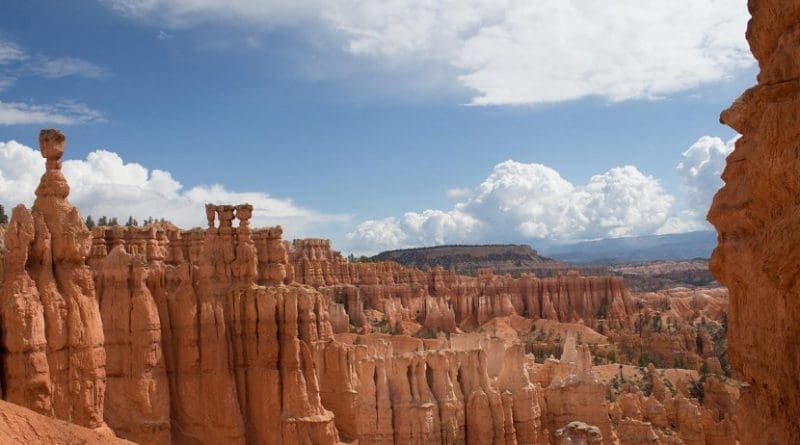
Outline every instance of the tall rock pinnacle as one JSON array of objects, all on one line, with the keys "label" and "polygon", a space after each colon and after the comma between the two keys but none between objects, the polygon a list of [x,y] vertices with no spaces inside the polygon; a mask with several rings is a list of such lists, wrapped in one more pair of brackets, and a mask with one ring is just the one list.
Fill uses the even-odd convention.
[{"label": "tall rock pinnacle", "polygon": [[91,246],[91,234],[84,224],[77,210],[67,199],[69,187],[61,171],[61,161],[67,140],[59,130],[41,130],[39,139],[41,154],[47,160],[45,172],[36,191],[36,199],[30,212],[22,204],[14,209],[6,236],[9,258],[15,259],[13,267],[7,267],[0,295],[4,346],[8,352],[4,365],[4,380],[7,384],[8,400],[46,414],[91,428],[106,429],[103,419],[103,406],[106,382],[104,339],[101,319],[91,271],[85,262]]}]

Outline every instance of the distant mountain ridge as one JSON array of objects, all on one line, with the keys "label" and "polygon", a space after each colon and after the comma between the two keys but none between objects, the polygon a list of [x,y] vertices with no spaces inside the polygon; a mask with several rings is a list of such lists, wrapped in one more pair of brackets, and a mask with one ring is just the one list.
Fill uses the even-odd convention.
[{"label": "distant mountain ridge", "polygon": [[405,266],[422,268],[440,266],[460,273],[474,275],[479,268],[492,268],[497,273],[510,273],[515,276],[527,271],[542,276],[549,276],[567,269],[576,269],[585,274],[601,274],[610,272],[606,266],[658,261],[680,261],[698,259],[708,259],[717,243],[716,232],[708,230],[674,234],[605,239],[542,247],[540,252],[525,244],[447,245],[384,251],[368,259],[372,261],[394,261]]},{"label": "distant mountain ridge", "polygon": [[566,245],[555,245],[543,249],[546,255],[560,261],[576,264],[587,264],[606,265],[648,261],[702,259],[708,259],[717,243],[716,232],[711,230],[675,234],[617,238],[582,242]]}]

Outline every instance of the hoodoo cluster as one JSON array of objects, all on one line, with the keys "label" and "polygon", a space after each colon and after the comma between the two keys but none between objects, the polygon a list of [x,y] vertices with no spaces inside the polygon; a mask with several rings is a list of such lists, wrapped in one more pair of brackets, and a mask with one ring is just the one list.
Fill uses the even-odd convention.
[{"label": "hoodoo cluster", "polygon": [[[593,365],[589,344],[600,346],[609,339],[591,329],[599,327],[643,336],[639,310],[620,277],[567,273],[552,277],[496,275],[486,268],[469,277],[438,267],[422,270],[388,262],[348,262],[323,239],[283,240],[281,227],[251,229],[252,205],[206,205],[207,227],[183,231],[166,222],[140,227],[97,227],[90,232],[68,199],[69,187],[59,167],[66,140],[57,130],[44,130],[39,143],[48,164],[31,211],[18,205],[5,229],[1,300],[3,398],[48,416],[144,444],[333,444],[341,441],[382,444],[405,443],[546,444],[585,440],[589,443],[632,443],[634,437],[663,438],[672,435],[723,444],[734,436],[729,415],[737,394],[725,383],[704,383],[723,408],[699,405],[683,388],[671,395],[664,385],[685,386],[692,371],[667,376],[652,368],[645,374],[628,367],[655,391],[645,395],[628,383],[618,401],[608,397],[608,373]],[[536,325],[561,332],[561,358],[537,362],[530,348]],[[682,311],[674,310],[675,317],[689,317],[710,304],[703,300]]]}]

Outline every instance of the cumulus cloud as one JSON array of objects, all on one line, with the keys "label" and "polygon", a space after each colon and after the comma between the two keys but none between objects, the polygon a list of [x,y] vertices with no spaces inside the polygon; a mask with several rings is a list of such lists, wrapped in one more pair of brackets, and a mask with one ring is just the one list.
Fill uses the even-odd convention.
[{"label": "cumulus cloud", "polygon": [[426,210],[422,212],[409,212],[400,217],[366,221],[345,236],[350,248],[356,252],[371,253],[383,250],[418,246],[457,243],[512,242],[530,240],[571,241],[657,234],[667,234],[711,229],[704,219],[713,196],[722,185],[720,177],[727,155],[732,151],[738,136],[726,141],[718,137],[703,136],[683,153],[676,170],[680,178],[685,198],[678,204],[675,197],[664,189],[656,178],[644,174],[633,166],[616,167],[591,177],[585,184],[574,184],[566,180],[555,170],[542,164],[507,161],[497,164],[487,178],[474,188],[462,188],[447,190],[448,197],[457,201],[451,210]]},{"label": "cumulus cloud", "polygon": [[80,102],[66,101],[53,104],[40,105],[17,102],[0,102],[0,125],[50,124],[63,125],[69,125],[83,123],[90,123],[105,122],[106,118],[102,112],[95,110]]},{"label": "cumulus cloud", "polygon": [[113,8],[129,16],[154,19],[177,26],[224,20],[234,24],[298,26],[306,34],[309,21],[320,29],[332,30],[340,37],[344,51],[374,60],[389,67],[420,66],[439,72],[445,67],[455,76],[444,80],[448,85],[455,82],[474,92],[470,103],[477,105],[531,104],[563,101],[597,95],[612,101],[658,97],[695,88],[709,82],[720,81],[753,64],[744,36],[748,13],[744,3],[727,0],[674,0],[666,2],[643,2],[639,0],[622,0],[611,2],[590,2],[575,0],[392,0],[377,2],[342,0],[295,2],[284,0],[265,1],[249,0],[226,3],[204,0],[106,0]]},{"label": "cumulus cloud", "polygon": [[426,245],[472,242],[495,242],[544,239],[565,241],[651,234],[662,228],[669,221],[673,226],[677,223],[672,219],[674,197],[664,190],[656,179],[641,172],[633,166],[616,167],[604,173],[592,176],[586,184],[576,185],[563,178],[555,169],[539,164],[518,162],[510,160],[496,165],[489,176],[449,211],[433,210],[406,213],[403,217],[365,221],[345,237],[354,251],[370,253],[381,250]]},{"label": "cumulus cloud", "polygon": [[[209,202],[238,204],[248,202],[254,206],[253,226],[283,224],[290,236],[312,234],[311,230],[328,224],[347,223],[349,216],[324,214],[296,205],[290,199],[277,198],[261,192],[243,192],[231,191],[221,185],[202,185],[186,188],[168,172],[155,169],[151,170],[139,164],[126,162],[116,153],[104,150],[97,150],[88,154],[85,160],[68,160],[63,163],[63,171],[71,186],[70,201],[79,208],[83,215],[118,217],[121,221],[131,216],[141,220],[148,217],[165,218],[183,227],[205,226],[204,204]],[[30,206],[34,199],[34,192],[44,170],[44,161],[38,151],[14,141],[0,142],[0,202],[9,207],[21,202]]]},{"label": "cumulus cloud", "polygon": [[465,199],[470,196],[472,190],[465,188],[453,188],[446,191],[446,196],[450,199],[456,200]]},{"label": "cumulus cloud", "polygon": [[678,164],[677,169],[687,193],[689,210],[695,218],[704,219],[715,193],[723,184],[720,177],[725,165],[726,158],[733,149],[739,135],[725,142],[720,137],[703,136],[682,154],[682,161]]}]

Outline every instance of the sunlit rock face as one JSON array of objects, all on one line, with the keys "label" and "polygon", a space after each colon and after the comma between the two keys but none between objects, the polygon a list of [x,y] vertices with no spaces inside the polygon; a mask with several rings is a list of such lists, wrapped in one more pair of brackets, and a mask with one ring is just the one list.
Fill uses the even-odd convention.
[{"label": "sunlit rock face", "polygon": [[4,349],[3,374],[8,400],[39,412],[94,429],[107,430],[103,418],[103,409],[106,386],[105,355],[103,329],[91,271],[85,262],[91,246],[91,235],[77,211],[68,201],[69,187],[61,171],[61,161],[67,140],[59,130],[42,130],[39,139],[41,153],[46,160],[46,170],[36,191],[36,199],[30,212],[22,204],[14,209],[5,237],[5,262],[3,284],[0,294]]},{"label": "sunlit rock face", "polygon": [[749,408],[739,418],[742,443],[800,443],[800,396],[800,268],[800,236],[797,229],[800,225],[800,113],[800,2],[778,0],[750,0],[749,7],[752,17],[748,27],[747,39],[760,67],[757,85],[747,91],[722,113],[721,120],[742,135],[729,157],[722,177],[726,184],[715,196],[708,218],[719,232],[719,244],[712,257],[710,266],[717,279],[730,289],[729,351],[732,364],[751,387],[742,396]]},{"label": "sunlit rock face", "polygon": [[[680,290],[631,296],[620,277],[566,273],[553,277],[499,275],[486,268],[469,277],[437,267],[422,271],[392,263],[351,263],[331,248],[328,239],[282,240],[282,227],[251,229],[252,205],[206,205],[207,228],[182,230],[166,222],[140,227],[96,227],[90,232],[67,200],[69,187],[59,170],[65,137],[56,131],[44,131],[41,144],[48,165],[33,208],[15,207],[9,225],[3,226],[1,302],[3,398],[43,414],[93,428],[96,434],[115,435],[144,444],[269,444],[404,443],[431,444],[676,443],[721,445],[736,442],[731,416],[739,396],[738,383],[725,377],[716,351],[727,305],[725,290]],[[678,353],[685,369],[659,369],[630,364],[645,352],[669,358]],[[614,357],[626,355],[624,366]]]}]

